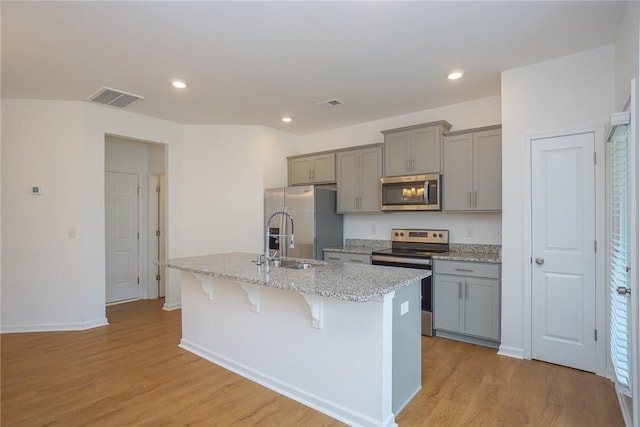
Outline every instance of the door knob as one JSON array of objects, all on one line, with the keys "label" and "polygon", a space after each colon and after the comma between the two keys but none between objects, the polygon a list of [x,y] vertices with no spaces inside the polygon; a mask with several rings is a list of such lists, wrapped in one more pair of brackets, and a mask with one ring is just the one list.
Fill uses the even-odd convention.
[{"label": "door knob", "polygon": [[621,295],[631,294],[631,289],[623,286],[616,288],[617,293]]},{"label": "door knob", "polygon": [[545,261],[544,258],[538,257],[540,258],[536,258],[535,262],[539,265],[543,265]]}]

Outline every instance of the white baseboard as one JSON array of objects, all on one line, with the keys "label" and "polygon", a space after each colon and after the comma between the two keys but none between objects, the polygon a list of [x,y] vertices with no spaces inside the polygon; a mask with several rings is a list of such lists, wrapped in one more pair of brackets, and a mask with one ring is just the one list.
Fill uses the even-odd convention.
[{"label": "white baseboard", "polygon": [[173,303],[169,304],[165,303],[163,306],[163,310],[168,311],[172,311],[174,310],[181,309],[181,303],[179,302],[177,303]]},{"label": "white baseboard", "polygon": [[499,348],[498,355],[499,355],[520,359],[524,359],[524,350],[520,348],[517,348],[506,346],[501,345]]},{"label": "white baseboard", "polygon": [[235,373],[305,405],[351,426],[382,427],[397,427],[393,413],[385,420],[379,421],[338,404],[284,382],[217,354],[188,341],[183,338],[180,342],[180,347],[201,357],[211,362],[221,366]]},{"label": "white baseboard", "polygon": [[52,332],[85,330],[108,325],[108,321],[106,317],[84,322],[73,322],[63,323],[41,324],[19,325],[2,325],[0,328],[0,333],[17,333],[40,332]]}]

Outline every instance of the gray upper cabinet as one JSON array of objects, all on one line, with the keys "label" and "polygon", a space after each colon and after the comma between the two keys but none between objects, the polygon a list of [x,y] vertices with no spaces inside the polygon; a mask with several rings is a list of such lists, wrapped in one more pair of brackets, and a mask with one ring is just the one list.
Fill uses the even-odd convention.
[{"label": "gray upper cabinet", "polygon": [[327,183],[332,183],[336,181],[335,172],[335,153],[326,153],[323,154],[288,157],[288,180],[290,186],[297,185],[303,185]]},{"label": "gray upper cabinet", "polygon": [[444,142],[443,199],[445,211],[498,211],[502,210],[501,165],[501,125],[455,132],[445,133]]},{"label": "gray upper cabinet", "polygon": [[380,180],[382,175],[382,145],[375,145],[367,148],[338,152],[336,160],[337,166],[337,213],[368,213],[379,212],[381,208]]},{"label": "gray upper cabinet", "polygon": [[451,125],[445,121],[428,123],[383,131],[385,148],[385,163],[384,176],[398,176],[441,172],[441,156],[442,134],[450,129]]}]

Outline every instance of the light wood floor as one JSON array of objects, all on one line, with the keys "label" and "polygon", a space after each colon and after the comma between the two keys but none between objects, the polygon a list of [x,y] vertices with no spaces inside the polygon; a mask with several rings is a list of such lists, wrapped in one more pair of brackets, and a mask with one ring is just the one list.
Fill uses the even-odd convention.
[{"label": "light wood floor", "polygon": [[[177,347],[180,336],[180,311],[161,311],[162,301],[154,299],[108,307],[109,326],[78,332],[7,334],[1,336],[1,426],[10,426],[214,426],[337,426],[342,424],[326,416],[227,371]],[[423,338],[423,356],[422,391],[396,418],[400,427],[419,426],[624,426],[612,384],[606,379],[587,373],[540,362],[517,360],[496,355],[494,350],[437,338]]]}]

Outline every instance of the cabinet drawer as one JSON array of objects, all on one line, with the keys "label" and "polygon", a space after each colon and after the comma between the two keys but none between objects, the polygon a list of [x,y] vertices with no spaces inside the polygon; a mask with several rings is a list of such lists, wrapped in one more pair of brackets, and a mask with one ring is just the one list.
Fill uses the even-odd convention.
[{"label": "cabinet drawer", "polygon": [[324,260],[328,261],[341,262],[346,262],[366,264],[370,264],[370,260],[371,256],[367,254],[349,253],[324,251]]},{"label": "cabinet drawer", "polygon": [[434,260],[434,267],[435,273],[478,277],[494,278],[498,279],[500,274],[500,265],[487,263],[475,262],[447,261],[445,260]]}]

